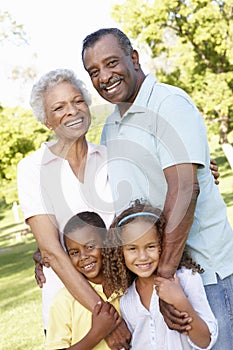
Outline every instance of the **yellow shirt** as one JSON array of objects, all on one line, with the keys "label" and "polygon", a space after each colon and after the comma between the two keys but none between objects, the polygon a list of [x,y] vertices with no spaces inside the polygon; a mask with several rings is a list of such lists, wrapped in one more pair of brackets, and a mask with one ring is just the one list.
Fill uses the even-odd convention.
[{"label": "yellow shirt", "polygon": [[[62,288],[56,295],[50,308],[49,321],[45,344],[45,350],[54,350],[67,348],[81,340],[88,332],[91,329],[92,313],[78,302],[68,291],[66,288]],[[90,283],[95,290],[101,297],[104,301],[108,301],[115,307],[118,312],[120,311],[119,301],[119,297],[114,294],[109,298],[107,299],[103,291],[102,285],[98,285],[93,283]],[[108,344],[103,340],[93,349],[98,350],[109,350]]]}]

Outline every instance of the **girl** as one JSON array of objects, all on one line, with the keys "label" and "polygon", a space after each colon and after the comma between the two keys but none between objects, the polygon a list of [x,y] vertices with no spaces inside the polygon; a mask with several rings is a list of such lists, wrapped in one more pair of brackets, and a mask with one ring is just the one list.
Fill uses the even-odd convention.
[{"label": "girl", "polygon": [[[156,275],[156,270],[160,259],[162,237],[165,225],[163,213],[147,204],[143,205],[138,199],[132,206],[115,219],[110,228],[105,245],[103,266],[106,282],[113,292],[126,292],[121,298],[120,305],[122,315],[132,333],[131,345],[133,349],[147,350],[156,349],[170,350],[209,349],[213,346],[217,338],[217,322],[211,310],[207,300],[201,278],[197,272],[203,272],[200,267],[192,261],[187,252],[183,254],[179,267],[173,280],[168,280]],[[190,329],[185,335],[168,328],[159,309],[159,298],[175,307],[178,311],[187,312],[191,318]]]}]

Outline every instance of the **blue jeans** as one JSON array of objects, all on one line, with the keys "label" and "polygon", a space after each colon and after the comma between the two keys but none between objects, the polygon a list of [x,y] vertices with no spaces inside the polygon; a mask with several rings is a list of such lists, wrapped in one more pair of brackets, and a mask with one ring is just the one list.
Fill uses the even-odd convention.
[{"label": "blue jeans", "polygon": [[218,277],[218,282],[219,283],[205,286],[206,294],[211,308],[215,316],[218,321],[218,325],[219,331],[218,339],[215,345],[212,349],[215,350],[233,350],[233,275],[231,275],[222,280]]}]

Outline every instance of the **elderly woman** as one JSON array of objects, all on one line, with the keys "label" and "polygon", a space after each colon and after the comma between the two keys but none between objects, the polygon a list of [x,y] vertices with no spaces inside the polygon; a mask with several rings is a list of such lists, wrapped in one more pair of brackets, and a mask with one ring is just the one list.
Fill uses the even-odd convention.
[{"label": "elderly woman", "polygon": [[[43,286],[42,293],[42,310],[45,329],[47,325],[50,304],[55,294],[64,284],[73,296],[81,303],[91,311],[99,300],[99,296],[94,291],[81,274],[77,272],[64,250],[64,246],[61,237],[64,226],[70,217],[81,211],[95,211],[101,216],[107,227],[112,222],[113,214],[110,190],[107,179],[106,158],[106,147],[90,144],[85,137],[91,122],[89,106],[91,102],[90,97],[82,81],[78,80],[72,71],[64,69],[59,69],[46,74],[33,86],[30,103],[36,118],[47,127],[56,133],[56,141],[43,143],[39,149],[19,162],[18,167],[18,190],[20,203],[26,220],[30,227],[38,244],[43,261],[46,281]],[[113,344],[118,336],[115,330],[115,337],[110,337],[109,344]],[[122,340],[119,346],[127,348],[127,344]],[[128,334],[122,323],[121,328]],[[116,345],[115,349],[120,349]]]}]

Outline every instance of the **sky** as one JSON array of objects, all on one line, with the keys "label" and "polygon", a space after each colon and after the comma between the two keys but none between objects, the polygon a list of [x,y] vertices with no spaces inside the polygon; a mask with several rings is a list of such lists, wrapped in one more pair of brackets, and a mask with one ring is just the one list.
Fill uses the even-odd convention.
[{"label": "sky", "polygon": [[8,0],[0,0],[0,12],[8,11],[18,24],[23,24],[25,32],[29,38],[29,45],[17,46],[12,43],[8,43],[0,44],[0,101],[3,106],[12,106],[21,105],[25,107],[29,107],[28,102],[33,81],[27,84],[19,83],[10,79],[13,67],[19,67],[26,68],[31,66],[36,70],[38,77],[52,69],[61,68],[68,68],[74,70],[80,79],[84,81],[91,92],[97,99],[97,94],[93,89],[89,77],[83,67],[81,59],[81,53],[82,41],[86,35],[102,27],[117,27],[121,30],[121,26],[113,20],[110,14],[113,4],[123,2],[118,0]]}]

